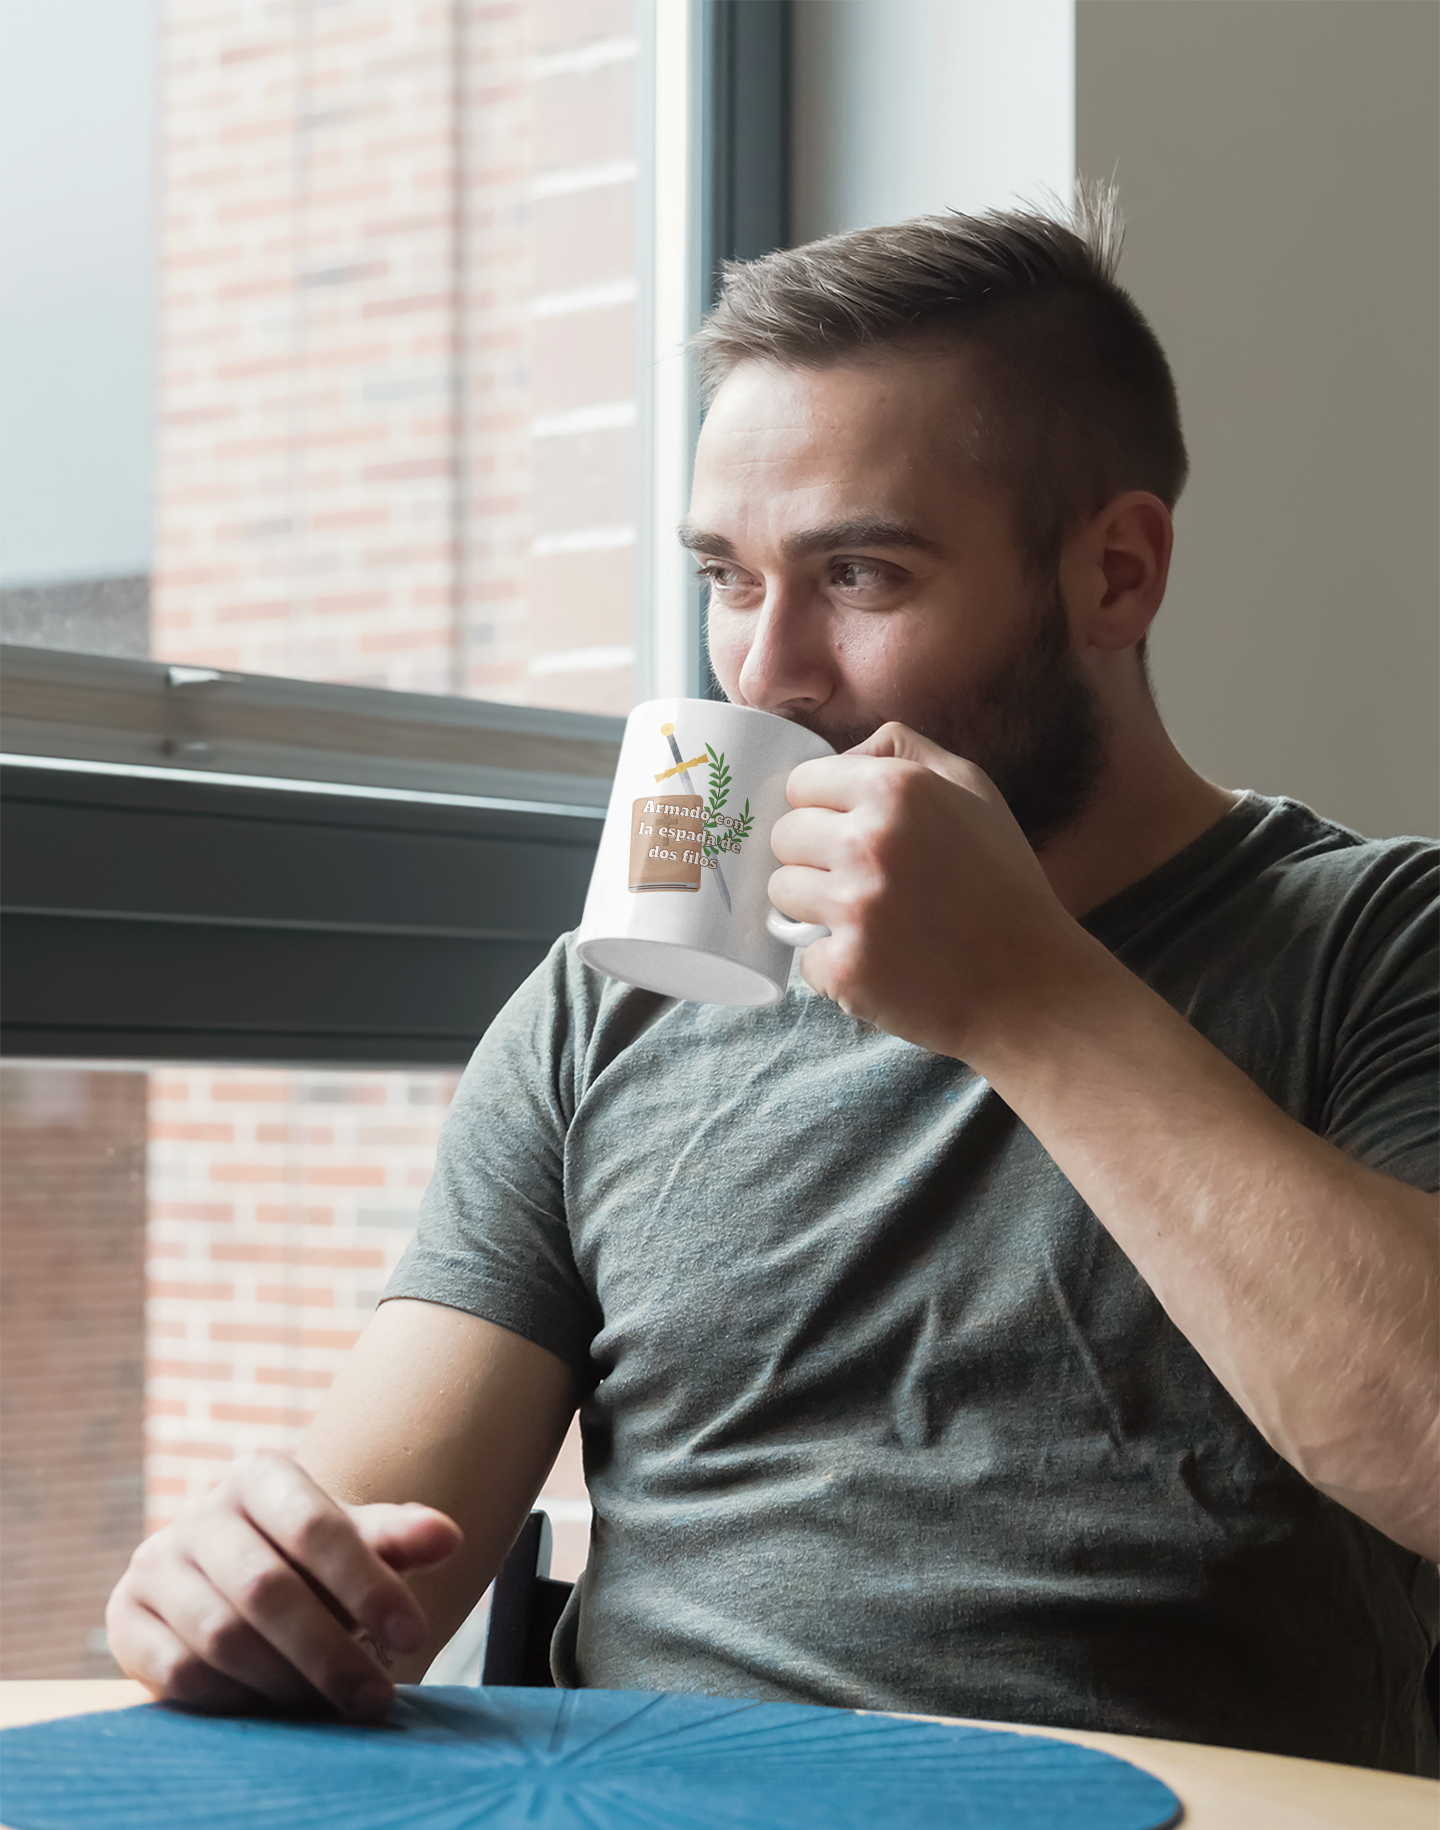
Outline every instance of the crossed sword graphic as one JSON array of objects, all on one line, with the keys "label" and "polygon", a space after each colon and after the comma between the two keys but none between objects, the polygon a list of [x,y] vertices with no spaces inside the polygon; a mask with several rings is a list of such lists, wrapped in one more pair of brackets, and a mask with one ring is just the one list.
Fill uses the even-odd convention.
[{"label": "crossed sword graphic", "polygon": [[[655,776],[657,784],[678,774],[684,783],[687,793],[702,799],[694,785],[689,770],[704,764],[708,758],[701,756],[685,761],[682,757],[674,732],[674,724],[666,722],[661,728],[661,734],[666,737],[674,760],[674,767],[663,771]],[[717,857],[714,873],[727,912],[733,912],[730,894]]]}]

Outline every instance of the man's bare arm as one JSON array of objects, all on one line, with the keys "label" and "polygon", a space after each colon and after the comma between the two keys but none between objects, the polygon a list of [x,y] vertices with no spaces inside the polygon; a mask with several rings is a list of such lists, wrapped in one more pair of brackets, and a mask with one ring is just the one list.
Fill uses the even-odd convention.
[{"label": "man's bare arm", "polygon": [[775,827],[772,897],[785,913],[832,930],[802,956],[806,979],[860,1019],[974,1067],[1027,1125],[1145,1278],[1163,1307],[1270,1443],[1314,1485],[1413,1551],[1440,1558],[1440,1404],[1438,1400],[1440,1233],[1433,1198],[1359,1164],[1297,1123],[1067,914],[992,784],[977,769],[894,724],[849,755],[802,765],[790,779],[795,810]]},{"label": "man's bare arm", "polygon": [[[574,1374],[557,1357],[502,1328],[443,1306],[399,1299],[382,1306],[326,1398],[295,1460],[277,1454],[246,1457],[217,1488],[140,1546],[112,1596],[106,1620],[113,1652],[124,1669],[164,1698],[201,1709],[239,1713],[261,1703],[302,1710],[323,1700],[360,1719],[377,1719],[389,1707],[394,1682],[416,1680],[495,1574],[553,1461],[577,1401]],[[384,1668],[351,1629],[356,1628],[383,1651]]]},{"label": "man's bare arm", "polygon": [[397,1681],[415,1681],[468,1614],[507,1555],[561,1446],[578,1399],[573,1372],[553,1354],[510,1332],[458,1310],[405,1298],[384,1304],[328,1393],[297,1453],[297,1460],[333,1498],[352,1506],[399,1500],[431,1506],[455,1521],[464,1534],[462,1544],[442,1565],[412,1573],[408,1585],[428,1619],[427,1637],[416,1651],[395,1661]]},{"label": "man's bare arm", "polygon": [[1174,1011],[1094,942],[1059,987],[1040,988],[1031,1013],[970,1044],[970,1061],[1029,1127],[1138,1269],[1168,1314],[1275,1449],[1313,1484],[1406,1547],[1432,1559],[1440,1557],[1440,1227],[1435,1198],[1359,1164],[1294,1121]]}]

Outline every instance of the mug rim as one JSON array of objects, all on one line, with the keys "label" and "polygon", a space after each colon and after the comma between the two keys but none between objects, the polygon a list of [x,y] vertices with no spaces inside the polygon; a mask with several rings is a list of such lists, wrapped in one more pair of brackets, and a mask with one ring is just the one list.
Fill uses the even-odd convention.
[{"label": "mug rim", "polygon": [[738,705],[726,699],[716,700],[681,694],[657,695],[633,706],[627,716],[627,721],[651,707],[675,705],[692,705],[712,710],[757,717],[763,720],[778,723],[824,746],[829,755],[839,754],[827,740],[798,721],[754,707]]}]

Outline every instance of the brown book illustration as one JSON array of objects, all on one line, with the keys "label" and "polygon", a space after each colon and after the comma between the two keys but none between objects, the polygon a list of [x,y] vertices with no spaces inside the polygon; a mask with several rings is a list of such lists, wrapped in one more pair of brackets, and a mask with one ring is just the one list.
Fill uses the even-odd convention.
[{"label": "brown book illustration", "polygon": [[629,874],[629,889],[635,893],[653,891],[699,891],[704,860],[704,825],[701,795],[642,796],[633,802]]}]

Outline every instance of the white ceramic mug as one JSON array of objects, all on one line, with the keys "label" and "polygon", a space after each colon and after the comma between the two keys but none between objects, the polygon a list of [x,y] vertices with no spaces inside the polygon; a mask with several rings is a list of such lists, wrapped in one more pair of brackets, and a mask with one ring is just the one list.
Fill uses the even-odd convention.
[{"label": "white ceramic mug", "polygon": [[756,1006],[777,1002],[785,993],[794,951],[828,935],[826,927],[789,920],[769,902],[767,885],[777,863],[770,846],[770,830],[789,807],[784,787],[798,763],[834,753],[830,745],[803,727],[768,713],[708,700],[669,698],[641,703],[629,717],[577,942],[578,954],[589,966],[624,982],[673,997],[727,1005]]}]

